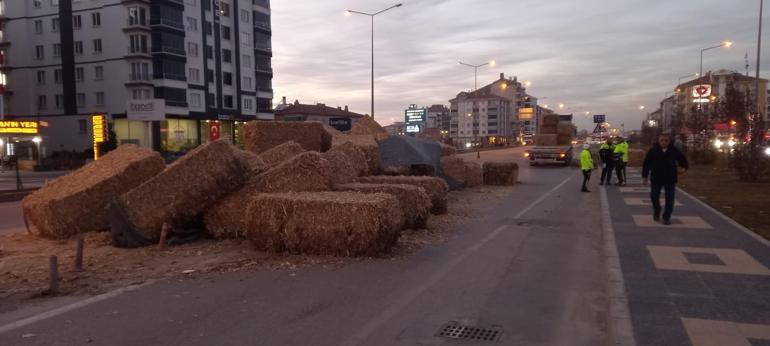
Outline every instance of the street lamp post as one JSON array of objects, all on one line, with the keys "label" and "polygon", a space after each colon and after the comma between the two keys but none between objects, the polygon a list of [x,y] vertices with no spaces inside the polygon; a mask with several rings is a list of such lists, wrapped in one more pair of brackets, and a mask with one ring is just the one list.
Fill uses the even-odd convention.
[{"label": "street lamp post", "polygon": [[[473,98],[472,111],[474,115],[473,118],[476,123],[478,123],[478,112],[474,110],[476,105],[477,99],[477,88],[478,72],[478,68],[488,65],[494,67],[496,63],[494,60],[481,64],[476,65],[472,64],[468,64],[461,61],[457,61],[461,65],[471,67],[474,69],[474,90],[473,94],[474,94]],[[480,143],[476,143],[477,151],[477,158],[480,158]],[[475,128],[475,134],[474,138],[477,139],[478,137],[478,133],[480,130],[479,128]]]},{"label": "street lamp post", "polygon": [[702,49],[701,48],[700,55],[700,63],[699,76],[703,76],[703,53],[706,51],[718,48],[724,47],[728,48],[732,45],[732,41],[724,41],[724,42],[718,45]]},{"label": "street lamp post", "polygon": [[403,5],[400,3],[397,4],[383,10],[374,13],[370,13],[362,12],[351,10],[346,10],[344,14],[348,15],[356,14],[368,16],[371,18],[371,116],[374,120],[374,17],[380,14],[397,7],[401,7]]},{"label": "street lamp post", "polygon": [[761,42],[762,32],[763,0],[760,0],[759,21],[758,31],[757,52],[756,68],[755,91],[755,99],[756,109],[758,116],[761,116],[761,109],[759,99],[760,92],[759,87],[760,60],[761,54]]}]

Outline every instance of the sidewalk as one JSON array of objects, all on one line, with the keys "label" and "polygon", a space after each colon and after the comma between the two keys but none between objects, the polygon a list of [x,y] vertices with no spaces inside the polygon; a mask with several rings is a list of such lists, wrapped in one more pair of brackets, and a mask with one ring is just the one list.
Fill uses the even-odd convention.
[{"label": "sidewalk", "polygon": [[670,227],[653,221],[648,188],[641,185],[640,169],[629,168],[629,185],[624,187],[610,186],[605,188],[620,261],[635,339],[638,345],[770,345],[770,250],[768,242],[680,190],[677,193],[677,203]]}]

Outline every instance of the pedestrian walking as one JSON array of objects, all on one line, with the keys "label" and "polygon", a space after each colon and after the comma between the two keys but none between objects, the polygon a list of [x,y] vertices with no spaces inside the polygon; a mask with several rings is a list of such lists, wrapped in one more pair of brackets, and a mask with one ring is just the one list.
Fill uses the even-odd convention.
[{"label": "pedestrian walking", "polygon": [[599,154],[602,165],[602,169],[601,176],[600,185],[604,185],[606,180],[606,185],[610,185],[614,166],[613,157],[615,146],[613,142],[612,138],[608,138],[605,143],[602,144],[599,151]]},{"label": "pedestrian walking", "polygon": [[649,150],[645,158],[642,171],[643,183],[646,186],[651,181],[651,188],[650,195],[653,207],[653,217],[655,221],[660,221],[661,211],[660,198],[661,190],[665,188],[665,207],[663,210],[663,224],[670,225],[675,201],[675,193],[679,175],[684,174],[689,167],[688,161],[679,149],[672,145],[670,135],[666,134],[661,134],[658,139],[658,143]]},{"label": "pedestrian walking", "polygon": [[580,160],[581,170],[583,174],[583,182],[581,192],[591,192],[587,189],[587,185],[590,179],[592,170],[594,169],[593,160],[592,156],[589,149],[591,145],[583,144],[583,150],[580,155]]},{"label": "pedestrian walking", "polygon": [[628,154],[629,146],[623,137],[618,137],[618,142],[615,146],[613,152],[613,156],[615,168],[617,173],[618,181],[617,185],[621,186],[626,184],[626,167],[629,159]]}]

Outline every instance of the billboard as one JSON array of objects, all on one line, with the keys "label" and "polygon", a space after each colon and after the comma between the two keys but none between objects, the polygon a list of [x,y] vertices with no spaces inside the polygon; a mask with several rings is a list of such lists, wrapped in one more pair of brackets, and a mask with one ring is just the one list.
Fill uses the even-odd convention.
[{"label": "billboard", "polygon": [[107,138],[105,116],[102,114],[93,114],[92,117],[93,146],[94,160],[98,160],[101,155],[99,149],[99,144],[107,141]]},{"label": "billboard", "polygon": [[534,115],[534,108],[520,108],[519,111],[519,119],[522,120],[526,120],[533,119]]},{"label": "billboard", "polygon": [[350,118],[346,118],[343,117],[339,118],[330,118],[329,121],[329,126],[336,129],[336,130],[344,132],[350,131],[352,127],[352,122]]},{"label": "billboard", "polygon": [[692,92],[692,97],[695,98],[708,98],[712,93],[712,86],[708,84],[700,84],[702,85],[697,85],[693,87]]},{"label": "billboard", "polygon": [[144,121],[158,121],[165,120],[165,100],[161,99],[154,99],[150,100],[130,100],[126,102],[127,118],[129,120]]},{"label": "billboard", "polygon": [[421,128],[420,125],[416,124],[409,124],[411,125],[407,125],[405,131],[407,133],[419,133],[421,132]]},{"label": "billboard", "polygon": [[423,123],[427,121],[427,109],[414,109],[410,108],[410,109],[405,110],[405,121],[407,124],[416,123]]},{"label": "billboard", "polygon": [[38,134],[40,125],[38,121],[32,121],[10,120],[0,120],[0,134]]},{"label": "billboard", "polygon": [[593,121],[595,124],[599,124],[607,122],[606,121],[606,115],[602,114],[597,114],[593,116]]}]

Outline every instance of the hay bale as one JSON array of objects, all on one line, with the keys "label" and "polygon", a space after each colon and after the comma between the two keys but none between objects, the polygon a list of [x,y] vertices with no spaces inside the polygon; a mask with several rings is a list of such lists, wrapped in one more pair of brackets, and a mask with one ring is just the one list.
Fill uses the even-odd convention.
[{"label": "hay bale", "polygon": [[556,134],[540,134],[535,136],[535,145],[538,146],[554,146],[558,145],[558,141],[557,136]]},{"label": "hay bale", "polygon": [[440,144],[441,152],[441,156],[448,156],[455,155],[457,150],[456,149],[456,148],[447,144],[441,143]]},{"label": "hay bale", "polygon": [[482,167],[479,163],[473,162],[465,162],[464,166],[465,170],[465,187],[469,188],[479,186],[483,184],[483,171]]},{"label": "hay bale", "polygon": [[356,182],[375,184],[403,184],[420,186],[427,192],[431,199],[431,214],[445,214],[447,211],[447,196],[449,188],[447,184],[443,179],[435,177],[400,176],[370,176],[358,178]]},{"label": "hay bale", "polygon": [[348,156],[356,172],[357,176],[365,176],[369,174],[369,163],[367,162],[367,158],[360,146],[358,146],[350,142],[343,142],[342,144],[336,145],[331,148],[328,152],[340,152]]},{"label": "hay bale", "polygon": [[294,141],[287,141],[263,152],[259,155],[265,163],[269,166],[274,166],[299,154],[305,152],[302,146],[298,143]]},{"label": "hay bale", "polygon": [[314,122],[288,122],[266,121],[251,121],[244,126],[245,140],[245,146],[246,150],[260,154],[267,150],[289,141],[295,141],[301,145],[303,149],[324,152],[328,150],[331,146],[332,140],[332,135],[324,128],[323,124]]},{"label": "hay bale", "polygon": [[350,191],[367,194],[378,193],[386,193],[395,196],[400,203],[402,212],[404,216],[403,229],[420,229],[426,227],[428,218],[430,214],[431,201],[430,198],[423,188],[415,185],[395,184],[375,184],[354,183],[336,186],[334,190],[341,191]]},{"label": "hay bale", "polygon": [[248,231],[247,221],[251,215],[247,215],[246,204],[246,200],[260,193],[247,186],[222,198],[204,212],[203,219],[206,231],[211,236],[216,239],[245,239]]},{"label": "hay bale", "polygon": [[573,136],[569,135],[557,135],[557,145],[560,146],[565,146],[572,145]]},{"label": "hay bale", "polygon": [[254,192],[272,193],[289,192],[312,191],[326,191],[331,189],[331,175],[329,163],[319,152],[309,151],[298,155],[274,167],[259,175],[247,185]]},{"label": "hay bale", "polygon": [[409,176],[410,174],[410,167],[408,166],[386,166],[384,167],[383,167],[380,173],[381,175],[392,176]]},{"label": "hay bale", "polygon": [[236,156],[235,148],[226,140],[218,140],[198,147],[168,166],[163,172],[119,197],[112,209],[123,211],[124,220],[112,220],[113,233],[120,228],[118,222],[129,225],[147,240],[154,240],[159,236],[163,223],[182,227],[223,196],[241,187],[248,175]]},{"label": "hay bale", "polygon": [[356,169],[353,164],[351,159],[344,153],[340,151],[333,151],[331,150],[321,155],[328,161],[329,176],[332,186],[336,185],[349,183],[355,180],[358,175]]},{"label": "hay bale", "polygon": [[427,164],[414,164],[409,167],[409,175],[414,176],[436,176],[436,169],[433,165]]},{"label": "hay bale", "polygon": [[210,233],[214,228],[219,237],[246,237],[260,250],[276,252],[300,253],[317,255],[366,256],[378,255],[388,252],[397,240],[403,221],[400,204],[394,196],[389,194],[363,194],[352,192],[297,192],[278,194],[237,194],[238,199],[227,202],[240,206],[240,214],[227,214],[227,204],[219,205],[209,210],[203,218]]},{"label": "hay bale", "polygon": [[109,215],[105,207],[114,199],[163,171],[166,163],[158,153],[146,148],[141,148],[135,145],[122,145],[98,160],[68,174],[55,179],[26,197],[22,202],[22,207],[30,222],[35,226],[42,236],[52,238],[66,238],[76,234],[92,231],[109,229]]},{"label": "hay bale", "polygon": [[347,143],[351,143],[360,149],[364,154],[369,168],[368,175],[375,175],[380,173],[382,165],[379,149],[379,145],[374,135],[344,135],[346,136],[335,137],[333,141],[333,147],[339,146]]},{"label": "hay bale", "polygon": [[484,184],[487,185],[510,186],[515,185],[518,179],[518,164],[514,162],[484,162],[483,168]]},{"label": "hay bale", "polygon": [[465,161],[461,158],[457,156],[445,156],[441,158],[441,163],[442,169],[445,175],[453,179],[459,183],[465,186],[466,172],[466,168]]},{"label": "hay bale", "polygon": [[556,135],[558,131],[558,126],[556,125],[541,125],[538,129],[538,134],[543,135]]},{"label": "hay bale", "polygon": [[246,171],[254,175],[259,174],[267,169],[268,165],[260,157],[260,156],[252,152],[247,151],[235,148],[235,154],[236,158],[240,161],[241,165],[246,169]]},{"label": "hay bale", "polygon": [[365,116],[353,122],[350,132],[349,130],[349,135],[370,135],[374,136],[378,140],[382,140],[389,137],[389,133],[370,116]]},{"label": "hay bale", "polygon": [[645,159],[646,153],[644,150],[638,149],[629,149],[629,159],[628,166],[631,167],[642,167]]},{"label": "hay bale", "polygon": [[569,122],[559,122],[557,126],[557,133],[558,135],[569,136],[574,136],[576,129],[575,125]]},{"label": "hay bale", "polygon": [[541,120],[541,125],[551,126],[555,126],[558,125],[559,121],[559,116],[554,114],[549,114],[551,115],[544,115],[541,117],[542,121]]}]

